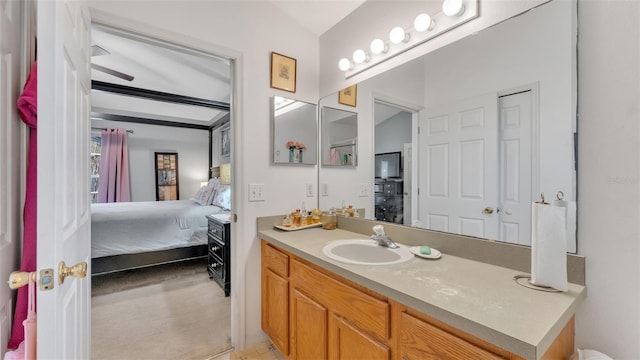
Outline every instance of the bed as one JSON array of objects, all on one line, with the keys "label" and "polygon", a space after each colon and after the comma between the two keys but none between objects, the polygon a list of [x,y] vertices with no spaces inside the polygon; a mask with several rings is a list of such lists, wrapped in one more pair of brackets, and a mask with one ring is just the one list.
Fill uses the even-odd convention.
[{"label": "bed", "polygon": [[92,204],[91,229],[92,274],[95,275],[207,256],[207,220],[205,216],[220,213],[228,213],[229,211],[217,205],[201,205],[193,200],[177,200],[173,201],[157,201]]}]

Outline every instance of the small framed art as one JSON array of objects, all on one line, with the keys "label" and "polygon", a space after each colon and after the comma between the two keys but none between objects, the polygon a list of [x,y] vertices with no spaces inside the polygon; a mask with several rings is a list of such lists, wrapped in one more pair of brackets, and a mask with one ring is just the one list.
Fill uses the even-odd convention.
[{"label": "small framed art", "polygon": [[297,63],[296,59],[280,54],[273,52],[271,54],[271,87],[274,88],[296,93],[296,70]]},{"label": "small framed art", "polygon": [[230,131],[230,127],[225,128],[220,131],[221,136],[221,148],[220,155],[223,157],[229,157],[230,155],[231,144]]},{"label": "small framed art", "polygon": [[341,104],[355,107],[356,105],[357,93],[357,85],[355,84],[351,86],[341,90],[339,92],[338,102]]}]

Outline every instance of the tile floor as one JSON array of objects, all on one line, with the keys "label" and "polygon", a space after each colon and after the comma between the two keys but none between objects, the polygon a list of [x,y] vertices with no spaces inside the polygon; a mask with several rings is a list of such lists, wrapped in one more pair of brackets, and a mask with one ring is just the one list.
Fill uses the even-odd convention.
[{"label": "tile floor", "polygon": [[284,360],[286,359],[272,343],[268,341],[266,341],[244,351],[233,352],[227,353],[211,359],[209,360]]}]

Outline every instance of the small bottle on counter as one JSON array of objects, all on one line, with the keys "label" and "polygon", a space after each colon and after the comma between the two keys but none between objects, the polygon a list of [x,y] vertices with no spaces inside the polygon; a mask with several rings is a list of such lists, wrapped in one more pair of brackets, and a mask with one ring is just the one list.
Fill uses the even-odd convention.
[{"label": "small bottle on counter", "polygon": [[293,226],[301,226],[301,216],[300,209],[296,209],[296,211],[291,213],[292,218],[292,222]]},{"label": "small bottle on counter", "polygon": [[292,225],[292,219],[290,215],[286,215],[283,220],[282,222],[282,226],[285,227],[291,227]]},{"label": "small bottle on counter", "polygon": [[337,228],[337,217],[335,213],[331,212],[327,213],[323,213],[322,218],[322,228],[328,230],[332,230]]}]

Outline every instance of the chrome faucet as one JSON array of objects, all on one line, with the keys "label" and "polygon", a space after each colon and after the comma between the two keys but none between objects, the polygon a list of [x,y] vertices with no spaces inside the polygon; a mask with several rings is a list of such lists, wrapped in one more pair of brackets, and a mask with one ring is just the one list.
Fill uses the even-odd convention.
[{"label": "chrome faucet", "polygon": [[374,240],[377,241],[378,245],[381,246],[391,248],[398,248],[399,246],[392,240],[386,235],[384,229],[382,225],[376,225],[371,229],[373,230],[375,234],[370,237]]}]

